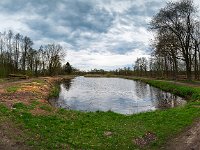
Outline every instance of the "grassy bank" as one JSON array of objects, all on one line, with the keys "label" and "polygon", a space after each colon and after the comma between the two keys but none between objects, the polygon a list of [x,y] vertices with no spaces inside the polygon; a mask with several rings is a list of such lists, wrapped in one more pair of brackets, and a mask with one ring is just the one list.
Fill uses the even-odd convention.
[{"label": "grassy bank", "polygon": [[58,97],[59,96],[60,88],[60,82],[58,81],[55,83],[54,84],[51,89],[49,95],[48,99],[49,97],[49,99]]},{"label": "grassy bank", "polygon": [[146,80],[146,84],[147,83],[151,85],[159,88],[166,91],[172,92],[173,94],[181,96],[187,98],[189,100],[200,100],[200,86],[199,88],[195,87],[190,87],[182,85],[178,85],[174,83],[173,84],[169,82],[165,81],[148,80]]},{"label": "grassy bank", "polygon": [[[32,115],[29,111],[36,106],[26,106],[22,104],[16,104],[12,111],[1,105],[0,108],[0,118],[9,118],[16,126],[22,130],[25,136],[20,138],[24,143],[36,149],[62,149],[71,147],[72,148],[95,149],[128,149],[139,148],[135,140],[145,138],[146,133],[151,133],[155,136],[155,140],[152,140],[149,144],[144,146],[144,148],[149,149],[149,148],[154,149],[160,146],[168,139],[172,136],[178,133],[193,122],[196,118],[200,117],[200,108],[194,106],[200,106],[200,102],[192,102],[184,107],[171,109],[164,111],[157,111],[128,116],[112,113],[114,112],[106,112],[86,113],[75,111],[70,111],[61,109],[47,115]],[[51,111],[51,109],[45,109],[49,107],[47,105],[44,110]],[[111,133],[108,135],[105,133]]]},{"label": "grassy bank", "polygon": [[55,98],[57,98],[59,96],[60,88],[60,84],[66,80],[70,80],[75,78],[77,76],[71,75],[67,75],[69,76],[60,76],[60,79],[57,80],[51,84],[51,90],[50,88],[48,99]]},{"label": "grassy bank", "polygon": [[[172,83],[164,81],[146,80],[149,84],[156,86],[165,90],[177,92],[176,94],[181,94],[186,97],[191,97],[197,101],[190,102],[183,107],[170,109],[161,111],[159,110],[156,111],[127,116],[118,114],[111,112],[90,112],[86,113],[77,111],[59,109],[53,108],[45,103],[43,104],[33,101],[30,105],[25,105],[21,103],[16,103],[11,110],[0,104],[0,127],[9,122],[11,122],[13,127],[24,133],[17,136],[16,140],[34,149],[109,149],[158,149],[169,139],[179,133],[194,122],[194,120],[200,117],[200,102],[197,100],[199,92],[199,88],[187,88],[182,85],[176,85]],[[44,112],[36,115],[31,112],[36,108],[40,107]]]},{"label": "grassy bank", "polygon": [[141,81],[165,91],[170,92],[176,95],[178,95],[185,98],[190,101],[195,101],[200,100],[200,87],[195,87],[197,86],[191,87],[193,86],[189,86],[186,84],[182,84],[181,86],[180,82],[169,81],[165,80],[157,80],[145,78],[131,77],[121,77],[124,78],[139,81]]}]

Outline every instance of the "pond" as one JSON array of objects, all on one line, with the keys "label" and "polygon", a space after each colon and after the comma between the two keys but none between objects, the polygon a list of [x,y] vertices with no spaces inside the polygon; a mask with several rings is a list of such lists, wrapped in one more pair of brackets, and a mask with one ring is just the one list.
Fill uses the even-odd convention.
[{"label": "pond", "polygon": [[133,114],[142,112],[151,111],[158,109],[163,109],[170,108],[183,105],[187,102],[182,98],[167,92],[165,92],[159,89],[142,82],[119,78],[93,78],[77,77],[71,80],[67,80],[60,85],[60,91],[58,99],[51,99],[50,102],[53,106],[69,109],[84,111],[111,111],[122,114]]}]

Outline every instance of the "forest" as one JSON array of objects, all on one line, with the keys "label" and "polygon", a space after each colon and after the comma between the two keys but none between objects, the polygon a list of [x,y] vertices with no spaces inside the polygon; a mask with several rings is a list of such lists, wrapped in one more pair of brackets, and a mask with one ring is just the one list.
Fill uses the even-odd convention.
[{"label": "forest", "polygon": [[148,75],[174,79],[181,78],[185,78],[188,80],[195,79],[200,80],[200,22],[198,14],[198,10],[196,6],[194,6],[193,1],[187,0],[178,2],[171,2],[167,3],[166,7],[162,8],[152,19],[150,26],[150,30],[155,31],[155,37],[152,41],[151,48],[152,46],[152,54],[148,62],[146,58],[138,58],[135,63],[134,69],[138,74],[143,75],[147,75],[147,68],[149,68]]},{"label": "forest", "polygon": [[0,77],[6,77],[10,74],[22,74],[30,76],[45,76],[49,75],[49,76],[61,74],[66,73],[70,73],[72,69],[72,68],[68,61],[64,66],[61,62],[65,55],[63,47],[59,44],[54,44],[56,43],[40,46],[39,50],[33,48],[33,44],[34,44],[30,37],[24,36],[19,33],[15,34],[12,30],[8,30],[10,31],[0,33]]}]

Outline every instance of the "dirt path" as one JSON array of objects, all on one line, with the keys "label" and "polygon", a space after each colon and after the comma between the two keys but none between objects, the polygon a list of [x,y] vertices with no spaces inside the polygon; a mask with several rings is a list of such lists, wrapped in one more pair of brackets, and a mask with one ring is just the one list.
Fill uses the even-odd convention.
[{"label": "dirt path", "polygon": [[[166,146],[163,147],[163,149],[170,150],[200,150],[200,119],[196,121],[191,125],[191,126],[187,128],[181,133],[176,137],[172,139],[168,142],[167,142]],[[192,87],[200,87],[200,82],[189,83],[185,82],[173,81],[168,81],[170,82],[178,85],[182,85]]]},{"label": "dirt path", "polygon": [[188,86],[193,87],[200,87],[200,82],[196,82],[198,81],[192,83],[188,82],[184,82],[174,81],[167,81],[178,85]]},{"label": "dirt path", "polygon": [[[27,146],[24,143],[23,138],[24,140],[23,136],[23,132],[14,125],[13,126],[12,122],[6,121],[2,124],[1,122],[0,127],[0,150],[29,150],[32,148]],[[15,139],[20,139],[20,141],[18,140]]]},{"label": "dirt path", "polygon": [[33,81],[33,79],[28,79],[24,80],[22,79],[18,79],[20,80],[15,81],[17,80],[11,80],[5,81],[1,83],[0,84],[0,89],[3,88],[14,85],[22,83],[28,83]]},{"label": "dirt path", "polygon": [[[200,150],[200,119],[196,121],[191,125],[191,126],[187,128],[181,133],[176,137],[172,139],[168,142],[167,143],[163,148],[163,149],[168,150]],[[196,82],[192,83],[185,82],[173,81],[168,81],[170,82],[179,85],[187,86],[192,87],[200,87],[200,82]]]},{"label": "dirt path", "polygon": [[169,141],[166,145],[164,149],[169,150],[200,150],[200,120],[199,120],[195,122],[192,126],[188,127],[185,131],[175,138]]},{"label": "dirt path", "polygon": [[[6,81],[0,83],[0,103],[4,103],[7,107],[12,108],[13,104],[18,103],[16,102],[21,102],[25,104],[29,104],[33,101],[39,101],[43,99],[44,99],[48,92],[49,88],[49,80],[42,78],[37,79],[35,78],[31,78],[33,79],[19,80],[4,80]],[[9,120],[9,119],[2,118],[2,116],[0,116],[0,150],[27,150],[32,149],[24,143],[25,138],[23,138],[23,131]],[[7,91],[8,88],[14,88],[12,87],[17,87],[16,92],[15,90],[10,92]]]}]

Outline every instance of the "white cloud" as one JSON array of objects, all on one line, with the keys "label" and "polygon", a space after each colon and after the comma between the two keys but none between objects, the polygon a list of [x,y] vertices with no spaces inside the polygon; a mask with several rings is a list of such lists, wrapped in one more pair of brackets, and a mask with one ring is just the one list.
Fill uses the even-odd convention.
[{"label": "white cloud", "polygon": [[127,66],[127,64],[131,65],[131,62],[134,62],[137,58],[138,57],[149,57],[149,55],[147,55],[141,50],[137,49],[130,52],[128,52],[125,54],[116,54],[109,52],[96,52],[96,53],[88,51],[83,50],[78,52],[72,50],[68,50],[67,57],[66,61],[68,61],[72,63],[75,66],[82,69],[83,70],[87,70],[96,68],[97,69],[103,69],[107,70],[114,69],[118,69],[116,68]]},{"label": "white cloud", "polygon": [[97,1],[97,5],[98,5],[100,9],[104,9],[109,12],[112,13],[123,13],[130,8],[134,1],[130,0],[123,1],[117,0],[106,0],[102,1]]},{"label": "white cloud", "polygon": [[[35,48],[39,48],[40,45],[51,43],[60,43],[67,51],[67,56],[64,61],[69,61],[75,67],[85,70],[95,68],[113,69],[133,64],[137,57],[148,56],[149,42],[154,35],[147,30],[148,24],[154,14],[165,4],[166,0],[96,0],[58,0],[60,1],[50,0],[37,1],[31,0],[28,1],[24,0],[0,0],[0,12],[1,10],[0,18],[1,22],[0,26],[1,32],[11,29],[24,35],[30,36],[33,40],[35,44]],[[199,0],[195,0],[196,4],[200,5]]]}]

